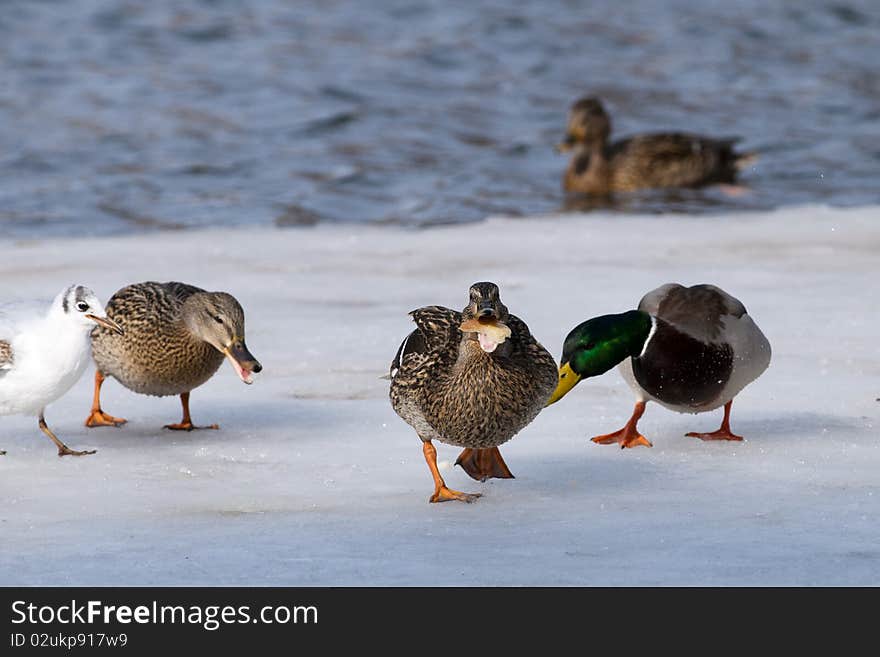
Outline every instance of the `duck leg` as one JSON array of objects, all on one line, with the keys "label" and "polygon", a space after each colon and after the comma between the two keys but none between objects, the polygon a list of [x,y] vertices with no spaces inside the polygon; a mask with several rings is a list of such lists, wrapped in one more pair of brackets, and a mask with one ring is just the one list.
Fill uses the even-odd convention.
[{"label": "duck leg", "polygon": [[183,411],[183,417],[181,423],[164,425],[164,428],[172,430],[177,430],[190,431],[198,429],[210,429],[215,430],[219,429],[219,425],[215,424],[200,427],[193,425],[190,415],[189,404],[190,392],[185,392],[180,395]]},{"label": "duck leg", "polygon": [[468,448],[464,449],[456,460],[455,465],[460,465],[469,476],[479,481],[485,481],[490,478],[514,478],[503,459],[498,447],[484,449],[474,449]]},{"label": "duck leg", "polygon": [[89,427],[108,426],[114,426],[118,427],[127,422],[125,418],[116,418],[102,411],[100,401],[100,391],[105,378],[100,370],[96,370],[93,402],[90,415],[85,422],[85,426]]},{"label": "duck leg", "polygon": [[42,432],[50,438],[54,442],[58,449],[58,456],[61,457],[66,455],[79,456],[95,454],[97,450],[78,451],[72,450],[65,445],[48,427],[44,417],[44,412],[41,410],[39,417],[39,426]]},{"label": "duck leg", "polygon": [[724,416],[720,428],[713,432],[704,433],[696,432],[688,432],[686,436],[699,438],[704,441],[711,440],[743,441],[743,437],[732,433],[730,429],[729,418],[732,405],[732,399],[724,405]]},{"label": "duck leg", "polygon": [[423,450],[424,456],[433,477],[435,488],[433,494],[428,501],[432,503],[456,500],[471,503],[482,495],[478,493],[473,494],[460,492],[448,488],[441,476],[438,469],[436,459],[436,450],[430,440],[423,440]]},{"label": "duck leg", "polygon": [[642,416],[645,410],[646,402],[642,401],[638,401],[635,406],[632,416],[623,428],[613,433],[593,437],[591,441],[601,444],[611,444],[616,443],[620,444],[621,448],[630,448],[642,445],[648,447],[652,447],[652,443],[639,433],[637,429],[637,422]]}]

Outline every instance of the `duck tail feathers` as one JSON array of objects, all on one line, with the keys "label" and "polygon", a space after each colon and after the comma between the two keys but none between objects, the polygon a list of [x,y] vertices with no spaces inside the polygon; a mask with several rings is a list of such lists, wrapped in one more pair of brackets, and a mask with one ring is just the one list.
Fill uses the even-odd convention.
[{"label": "duck tail feathers", "polygon": [[758,153],[753,151],[740,153],[735,154],[733,164],[737,171],[741,171],[754,165],[758,161],[759,157]]}]

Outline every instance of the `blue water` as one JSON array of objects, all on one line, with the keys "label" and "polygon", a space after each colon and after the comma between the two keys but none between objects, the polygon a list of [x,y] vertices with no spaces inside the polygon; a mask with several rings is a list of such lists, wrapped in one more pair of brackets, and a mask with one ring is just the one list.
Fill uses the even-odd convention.
[{"label": "blue water", "polygon": [[722,136],[741,135],[743,148],[761,152],[761,160],[742,179],[751,192],[731,198],[717,189],[629,196],[614,202],[613,211],[720,212],[806,203],[880,204],[880,2],[694,2],[456,1],[189,1],[0,1],[0,236],[103,234],[212,225],[294,225],[340,221],[423,225],[475,221],[492,214],[530,215],[566,208],[559,182],[567,161],[551,148],[562,136],[568,105],[585,92],[606,100],[618,136],[646,130],[683,129]]}]

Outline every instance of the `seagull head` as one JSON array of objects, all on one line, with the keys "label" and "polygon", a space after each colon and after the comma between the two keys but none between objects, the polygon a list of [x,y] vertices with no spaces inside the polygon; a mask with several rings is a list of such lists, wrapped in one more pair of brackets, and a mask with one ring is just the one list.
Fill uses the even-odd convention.
[{"label": "seagull head", "polygon": [[123,329],[114,321],[108,317],[102,304],[97,298],[92,290],[82,285],[71,285],[63,290],[56,298],[52,307],[52,312],[71,324],[80,327],[85,331],[89,331],[97,325],[102,326],[119,334],[123,334]]}]

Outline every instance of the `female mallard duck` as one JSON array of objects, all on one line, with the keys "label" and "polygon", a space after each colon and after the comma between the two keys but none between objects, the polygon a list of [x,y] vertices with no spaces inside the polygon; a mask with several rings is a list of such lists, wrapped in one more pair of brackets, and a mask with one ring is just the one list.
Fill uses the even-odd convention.
[{"label": "female mallard duck", "polygon": [[[243,382],[252,383],[251,372],[261,372],[262,367],[245,346],[244,310],[234,297],[224,292],[209,292],[193,286],[177,282],[162,283],[145,282],[124,287],[113,295],[106,306],[107,315],[124,330],[124,336],[98,326],[92,333],[92,353],[97,366],[93,405],[85,426],[119,426],[127,421],[102,412],[100,402],[100,389],[106,377],[111,376],[134,392],[156,396],[180,395],[183,411],[181,423],[166,425],[168,429],[188,431],[199,428],[192,424],[189,409],[189,392],[206,382],[227,358]],[[216,424],[204,428],[218,429]]]},{"label": "female mallard duck", "polygon": [[756,156],[752,153],[737,153],[732,149],[738,138],[716,139],[685,133],[663,133],[639,135],[608,144],[612,123],[601,102],[597,98],[588,97],[576,101],[570,111],[566,139],[557,147],[560,152],[570,150],[574,151],[564,178],[564,191],[594,195],[602,195],[648,188],[694,187],[717,183],[733,183],[739,170],[753,162]]},{"label": "female mallard duck", "polygon": [[464,493],[447,488],[437,468],[434,440],[465,448],[456,461],[473,478],[483,481],[489,477],[512,478],[498,448],[531,422],[545,405],[557,383],[557,371],[551,354],[534,339],[525,323],[509,312],[500,299],[498,286],[484,281],[470,287],[470,302],[461,313],[441,306],[423,307],[410,313],[418,327],[402,343],[391,366],[390,400],[396,413],[413,427],[423,442],[423,453],[433,476],[435,488],[429,502],[453,500],[471,502],[480,495]]},{"label": "female mallard duck", "polygon": [[643,296],[637,310],[593,318],[575,327],[565,339],[559,372],[559,384],[548,404],[558,401],[583,378],[601,375],[618,363],[623,377],[636,394],[637,400],[632,417],[620,431],[592,438],[594,442],[605,444],[618,443],[623,448],[652,444],[637,431],[637,423],[649,400],[681,413],[702,413],[724,406],[724,416],[720,429],[714,432],[686,434],[705,440],[743,440],[730,431],[729,418],[733,398],[767,369],[771,356],[770,345],[741,302],[716,286],[703,284],[688,288],[670,282]]}]

